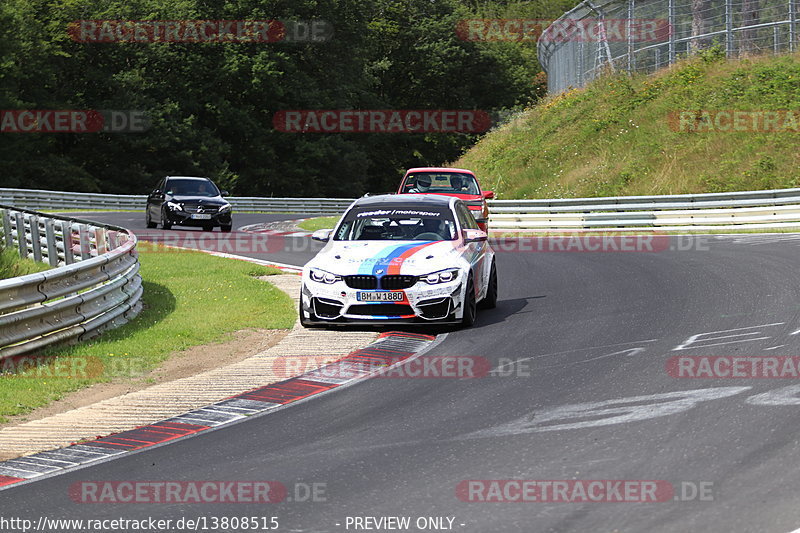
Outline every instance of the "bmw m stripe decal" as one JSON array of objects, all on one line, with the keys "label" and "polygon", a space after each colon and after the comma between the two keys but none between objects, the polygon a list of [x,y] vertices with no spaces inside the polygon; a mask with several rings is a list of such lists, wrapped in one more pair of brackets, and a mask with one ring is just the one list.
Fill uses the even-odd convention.
[{"label": "bmw m stripe decal", "polygon": [[369,260],[363,262],[359,268],[358,274],[370,274],[378,276],[378,270],[383,270],[387,273],[398,274],[403,261],[421,249],[439,241],[425,241],[399,245],[391,245],[384,248],[378,252]]},{"label": "bmw m stripe decal", "polygon": [[398,260],[390,263],[387,270],[387,274],[399,274],[400,272],[403,261],[416,253],[422,249],[432,244],[437,241],[432,241],[430,242],[426,242],[422,244],[414,245],[404,250],[396,256]]}]

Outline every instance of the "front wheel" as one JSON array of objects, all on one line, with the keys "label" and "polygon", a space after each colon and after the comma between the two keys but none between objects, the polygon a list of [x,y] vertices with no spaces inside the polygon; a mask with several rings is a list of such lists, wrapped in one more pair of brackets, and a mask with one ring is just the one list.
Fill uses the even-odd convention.
[{"label": "front wheel", "polygon": [[148,229],[152,229],[157,227],[157,224],[151,220],[150,212],[149,211],[149,207],[146,212],[146,226]]},{"label": "front wheel", "polygon": [[470,274],[463,303],[463,314],[461,324],[464,327],[472,327],[476,319],[477,309],[473,278],[471,274]]},{"label": "front wheel", "polygon": [[498,286],[496,266],[493,260],[491,266],[486,296],[481,302],[480,307],[486,309],[492,309],[496,307],[498,294]]},{"label": "front wheel", "polygon": [[171,229],[172,225],[169,221],[165,213],[162,212],[162,217],[161,221],[163,229],[165,230],[169,230]]}]

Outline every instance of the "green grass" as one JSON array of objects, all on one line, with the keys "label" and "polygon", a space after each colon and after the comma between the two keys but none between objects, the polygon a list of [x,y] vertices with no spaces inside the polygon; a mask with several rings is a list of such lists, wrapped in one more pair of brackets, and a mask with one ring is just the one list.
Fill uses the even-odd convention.
[{"label": "green grass", "polygon": [[[50,348],[38,354],[66,366],[77,360],[79,372],[65,371],[58,377],[49,376],[47,367],[27,371],[20,375],[0,374],[0,421],[6,421],[8,416],[21,414],[60,398],[67,393],[98,382],[135,377],[156,367],[172,352],[194,346],[227,339],[233,331],[251,328],[278,329],[291,328],[296,318],[296,311],[290,297],[272,285],[252,276],[280,273],[280,271],[240,261],[220,258],[197,252],[150,251],[139,254],[144,285],[144,310],[134,320],[91,341],[75,345]],[[87,361],[87,372],[79,371]]]},{"label": "green grass", "polygon": [[29,259],[21,259],[15,249],[6,249],[0,248],[0,279],[3,279],[20,276],[43,271],[48,269],[49,265],[35,262]]},{"label": "green grass", "polygon": [[667,118],[670,113],[685,110],[789,110],[800,111],[800,54],[760,57],[731,61],[724,60],[717,51],[710,51],[650,76],[619,74],[601,77],[586,88],[551,97],[485,137],[453,164],[476,171],[485,189],[494,189],[501,198],[543,198],[719,192],[796,187],[800,184],[800,134],[791,131],[778,133],[705,133],[672,131]]},{"label": "green grass", "polygon": [[335,216],[324,216],[322,217],[310,218],[298,224],[301,229],[312,232],[321,229],[328,229],[333,228],[341,217]]}]

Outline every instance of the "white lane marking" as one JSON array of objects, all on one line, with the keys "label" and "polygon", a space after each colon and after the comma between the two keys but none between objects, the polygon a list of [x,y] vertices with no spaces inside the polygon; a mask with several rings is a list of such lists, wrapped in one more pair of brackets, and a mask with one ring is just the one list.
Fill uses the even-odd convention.
[{"label": "white lane marking", "polygon": [[721,333],[726,333],[758,328],[776,326],[785,324],[781,322],[746,327],[715,331],[701,333],[690,336],[683,343],[672,349],[672,351],[677,351],[687,349],[690,345],[694,344],[698,347],[712,346],[724,344],[728,344],[738,342],[746,342],[758,340],[762,340],[770,337],[763,337],[759,339],[742,339],[734,341],[728,341],[720,343],[700,345],[700,342],[711,341],[719,339],[730,338],[738,336],[759,335],[760,331],[743,334],[733,335],[727,335],[703,339],[699,337]]},{"label": "white lane marking", "polygon": [[800,391],[800,385],[791,385],[789,386],[754,395],[747,398],[744,402],[751,405],[772,406],[793,406],[800,405],[800,400],[797,396]]},{"label": "white lane marking", "polygon": [[787,346],[784,344],[776,346],[763,349],[766,351],[774,350],[785,346]]},{"label": "white lane marking", "polygon": [[792,336],[795,335],[800,334],[800,329],[799,329],[795,331],[789,334]]},{"label": "white lane marking", "polygon": [[583,351],[620,346],[643,343],[649,343],[658,341],[660,339],[651,339],[647,340],[643,340],[610,344],[562,351],[544,354],[540,354],[533,356],[519,359],[505,363],[490,371],[493,372],[501,372],[508,366],[512,366],[522,362],[540,358],[550,357],[554,356]]},{"label": "white lane marking", "polygon": [[[729,397],[751,389],[753,387],[722,387],[690,390],[615,399],[605,401],[566,405],[549,408],[523,416],[509,422],[463,435],[458,439],[464,439],[519,435],[528,433],[597,427],[646,420],[687,411],[701,402]],[[584,419],[574,422],[567,422],[575,419]],[[651,402],[644,405],[640,402]]]},{"label": "white lane marking", "polygon": [[634,356],[647,350],[645,349],[647,348],[639,347],[623,350],[583,360],[570,363],[542,366],[535,367],[538,369],[562,367],[573,366],[617,355],[627,354],[628,358]]}]

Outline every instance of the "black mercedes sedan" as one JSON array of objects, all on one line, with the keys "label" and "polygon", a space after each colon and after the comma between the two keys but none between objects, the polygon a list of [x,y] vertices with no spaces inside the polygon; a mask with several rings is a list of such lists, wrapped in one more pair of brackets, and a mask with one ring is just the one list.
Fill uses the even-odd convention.
[{"label": "black mercedes sedan", "polygon": [[204,231],[213,231],[214,227],[220,227],[223,232],[230,232],[232,227],[231,204],[223,199],[228,191],[220,191],[210,179],[203,177],[169,176],[161,180],[148,197],[146,211],[146,223],[148,228],[155,228],[160,223],[164,229],[171,229],[173,225],[202,227]]}]

